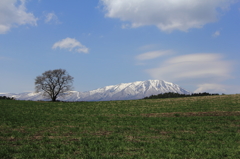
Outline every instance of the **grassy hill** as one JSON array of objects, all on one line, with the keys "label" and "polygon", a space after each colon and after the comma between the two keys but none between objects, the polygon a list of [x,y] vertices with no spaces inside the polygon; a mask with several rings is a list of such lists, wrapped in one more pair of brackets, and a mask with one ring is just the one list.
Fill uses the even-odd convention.
[{"label": "grassy hill", "polygon": [[18,101],[0,100],[0,158],[74,158],[157,158],[220,158],[239,158],[240,154],[240,95],[223,95],[215,96],[160,99],[155,99],[124,101],[88,102],[62,103],[23,101]]}]

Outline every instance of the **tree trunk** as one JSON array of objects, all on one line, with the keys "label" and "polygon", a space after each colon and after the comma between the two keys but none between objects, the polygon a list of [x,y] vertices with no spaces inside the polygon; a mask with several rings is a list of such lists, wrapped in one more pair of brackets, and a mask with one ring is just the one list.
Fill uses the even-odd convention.
[{"label": "tree trunk", "polygon": [[56,97],[52,97],[52,102],[56,102],[56,98],[58,97],[54,96]]}]

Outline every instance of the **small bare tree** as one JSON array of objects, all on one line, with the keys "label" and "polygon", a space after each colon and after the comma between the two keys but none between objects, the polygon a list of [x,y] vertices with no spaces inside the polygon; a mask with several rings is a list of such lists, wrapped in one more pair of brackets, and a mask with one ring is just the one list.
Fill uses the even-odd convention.
[{"label": "small bare tree", "polygon": [[45,71],[41,76],[37,76],[35,80],[35,86],[36,92],[43,92],[43,96],[44,96],[52,100],[52,101],[56,101],[57,97],[60,96],[64,96],[64,94],[68,91],[72,90],[73,77],[72,77],[63,69],[57,69],[53,70]]}]

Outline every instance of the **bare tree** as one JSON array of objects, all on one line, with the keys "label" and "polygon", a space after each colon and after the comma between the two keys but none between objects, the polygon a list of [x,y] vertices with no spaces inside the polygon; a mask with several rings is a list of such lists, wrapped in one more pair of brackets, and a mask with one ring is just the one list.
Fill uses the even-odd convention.
[{"label": "bare tree", "polygon": [[56,101],[57,97],[60,96],[64,96],[64,94],[68,91],[72,90],[73,77],[68,74],[65,69],[57,69],[53,70],[45,71],[41,76],[37,76],[35,80],[35,86],[36,92],[43,92],[43,96],[44,96],[52,100],[52,101]]}]

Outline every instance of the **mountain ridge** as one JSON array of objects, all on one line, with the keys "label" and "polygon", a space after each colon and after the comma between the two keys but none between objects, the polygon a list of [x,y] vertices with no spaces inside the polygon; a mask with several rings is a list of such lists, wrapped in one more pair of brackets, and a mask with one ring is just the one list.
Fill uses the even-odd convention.
[{"label": "mountain ridge", "polygon": [[[182,88],[176,84],[162,80],[148,80],[146,81],[139,81],[128,83],[123,83],[115,85],[111,85],[99,88],[94,90],[82,92],[76,91],[71,91],[67,92],[65,97],[58,97],[57,100],[66,101],[99,101],[120,100],[130,100],[141,99],[148,96],[152,95],[156,95],[162,93],[172,92],[182,94],[188,94],[192,93]],[[4,96],[13,97],[18,100],[48,100],[47,98],[43,97],[42,98],[42,93],[25,92],[25,93],[16,94],[14,93],[4,94],[0,94],[0,96]]]}]

